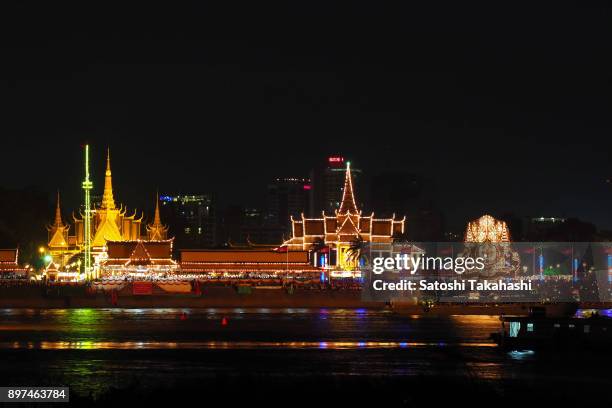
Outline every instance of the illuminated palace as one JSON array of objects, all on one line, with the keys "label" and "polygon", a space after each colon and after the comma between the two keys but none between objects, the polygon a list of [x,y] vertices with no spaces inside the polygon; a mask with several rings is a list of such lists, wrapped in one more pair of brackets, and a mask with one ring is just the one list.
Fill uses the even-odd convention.
[{"label": "illuminated palace", "polygon": [[510,242],[510,235],[506,222],[497,220],[489,215],[484,215],[478,219],[468,223],[465,235],[465,243],[491,243]]},{"label": "illuminated palace", "polygon": [[498,220],[489,215],[484,215],[478,219],[468,223],[465,234],[465,247],[463,256],[468,257],[485,257],[485,270],[480,274],[485,274],[489,277],[499,277],[501,278],[513,276],[519,271],[521,265],[519,254],[510,246],[510,233],[506,223]]},{"label": "illuminated palace", "polygon": [[349,271],[358,269],[359,259],[355,255],[355,249],[360,247],[362,243],[366,243],[378,246],[389,246],[393,241],[393,236],[404,233],[405,217],[401,219],[392,218],[376,219],[373,212],[365,217],[357,207],[354,192],[350,165],[347,161],[342,199],[339,209],[335,211],[335,215],[327,215],[323,210],[321,218],[305,218],[303,213],[300,220],[291,218],[292,226],[292,237],[281,245],[291,251],[298,250],[318,252],[323,252],[323,262],[317,262],[319,265],[333,269]]},{"label": "illuminated palace", "polygon": [[[108,151],[102,200],[92,211],[91,238],[91,251],[96,266],[93,277],[99,276],[99,265],[107,259],[108,242],[138,241],[146,238],[142,234],[142,224],[143,214],[137,217],[137,212],[128,213],[127,208],[122,205],[117,206],[113,195],[112,178],[110,159],[110,151]],[[48,227],[49,236],[48,245],[49,251],[55,263],[64,268],[74,264],[74,257],[83,252],[85,244],[85,238],[84,225],[85,217],[82,212],[77,216],[73,215],[74,229],[62,220],[59,192],[58,194],[54,223]],[[157,206],[153,224],[148,226],[146,239],[157,241],[162,241],[166,240],[167,227],[163,226],[159,217],[159,207]]]},{"label": "illuminated palace", "polygon": [[163,225],[161,221],[158,195],[156,203],[153,223],[147,226],[147,240],[108,240],[106,244],[107,250],[106,259],[100,262],[100,276],[113,276],[150,277],[154,278],[176,273],[179,268],[178,263],[172,259],[173,239],[167,239],[168,226]]}]

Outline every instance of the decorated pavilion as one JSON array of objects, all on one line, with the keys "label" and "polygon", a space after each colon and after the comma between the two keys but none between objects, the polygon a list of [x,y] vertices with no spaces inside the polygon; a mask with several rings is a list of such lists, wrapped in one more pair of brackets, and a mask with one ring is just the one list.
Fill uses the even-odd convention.
[{"label": "decorated pavilion", "polygon": [[489,215],[483,215],[483,216],[473,221],[468,223],[465,234],[465,243],[491,243],[510,242],[510,234],[506,222],[498,220]]},{"label": "decorated pavilion", "polygon": [[0,279],[9,279],[22,278],[26,277],[27,273],[27,269],[19,266],[18,261],[18,256],[19,252],[18,249],[0,249]]},{"label": "decorated pavilion", "polygon": [[[138,218],[135,210],[132,215],[128,215],[127,208],[122,205],[116,206],[113,194],[112,181],[112,176],[110,162],[110,150],[107,156],[107,164],[105,174],[105,180],[103,196],[99,207],[95,209],[94,213],[92,247],[93,253],[102,251],[105,246],[107,241],[115,241],[138,240],[141,236],[141,226],[143,215]],[[82,223],[82,217],[77,221],[77,229]]]},{"label": "decorated pavilion", "polygon": [[242,278],[246,276],[259,277],[269,277],[289,275],[294,276],[310,273],[319,276],[321,270],[311,265],[308,251],[280,251],[261,247],[263,248],[210,250],[187,249],[181,251],[180,257],[182,274],[189,275],[198,275],[202,274],[221,277],[238,277]]},{"label": "decorated pavilion", "polygon": [[57,196],[55,218],[54,223],[48,226],[47,225],[48,237],[48,246],[50,254],[55,261],[60,265],[66,265],[71,257],[80,252],[80,248],[77,244],[76,236],[69,236],[70,225],[64,223],[61,213],[60,198],[60,194],[58,190]]},{"label": "decorated pavilion", "polygon": [[[116,204],[113,193],[110,150],[107,153],[104,188],[101,202],[92,211],[91,252],[97,266],[106,258],[107,242],[136,241],[142,239],[142,225],[143,213],[137,215],[137,211],[129,212],[125,206]],[[74,224],[73,228],[62,219],[59,193],[58,192],[54,223],[48,226],[48,247],[51,255],[60,268],[64,268],[70,264],[74,264],[74,257],[83,252],[85,244],[84,221],[84,213],[72,216]],[[148,235],[151,239],[165,239],[167,228],[160,223],[159,216],[159,208],[157,208],[155,222],[149,226]],[[94,276],[98,275],[95,267]]]},{"label": "decorated pavilion", "polygon": [[323,254],[323,262],[318,262],[322,266],[342,270],[353,270],[359,268],[359,259],[355,255],[355,250],[365,244],[382,247],[392,244],[394,236],[403,234],[405,229],[405,217],[400,219],[394,215],[390,218],[376,218],[374,213],[365,216],[358,208],[354,193],[350,164],[347,162],[342,200],[339,209],[332,215],[328,215],[323,210],[321,218],[307,218],[302,214],[300,219],[291,218],[292,226],[292,237],[281,246],[290,251],[310,251],[316,253],[314,258],[319,258],[319,254]]},{"label": "decorated pavilion", "polygon": [[498,220],[489,215],[485,215],[473,221],[468,223],[465,234],[465,246],[462,256],[475,258],[482,257],[485,259],[483,270],[477,272],[478,275],[490,278],[495,277],[505,277],[514,276],[519,271],[521,264],[519,254],[512,248],[509,229],[506,222]]},{"label": "decorated pavilion", "polygon": [[173,239],[163,239],[159,240],[145,240],[111,241],[107,241],[107,258],[100,263],[100,277],[142,277],[152,278],[159,277],[165,277],[176,273],[179,268],[178,263],[172,259]]}]

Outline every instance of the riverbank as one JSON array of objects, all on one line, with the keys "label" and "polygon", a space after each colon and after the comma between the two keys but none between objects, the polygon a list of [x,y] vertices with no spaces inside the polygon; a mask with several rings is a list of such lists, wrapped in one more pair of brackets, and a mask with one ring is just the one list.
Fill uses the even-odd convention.
[{"label": "riverbank", "polygon": [[[389,304],[382,302],[364,301],[360,290],[325,290],[297,289],[290,291],[280,288],[253,287],[247,292],[242,292],[231,286],[210,286],[201,288],[199,293],[174,294],[155,292],[149,295],[136,295],[126,288],[114,294],[101,292],[91,293],[79,287],[61,291],[47,290],[41,287],[1,288],[0,293],[0,308],[64,309],[69,308],[120,308],[133,309],[156,308],[322,308],[367,309],[376,310],[391,309],[400,314],[437,316],[458,315],[527,315],[531,307],[542,305],[520,304],[501,304],[497,305],[483,304],[464,305],[458,304],[439,304],[432,307],[428,307],[410,302]],[[546,314],[554,316],[572,315],[575,311],[576,305],[562,304],[546,305]]]}]

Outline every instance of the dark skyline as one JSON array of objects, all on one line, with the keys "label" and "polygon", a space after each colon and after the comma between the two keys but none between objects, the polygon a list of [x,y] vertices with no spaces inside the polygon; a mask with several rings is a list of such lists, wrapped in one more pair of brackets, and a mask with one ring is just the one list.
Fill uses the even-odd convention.
[{"label": "dark skyline", "polygon": [[111,147],[116,199],[132,208],[152,209],[155,190],[178,192],[214,192],[225,204],[264,205],[266,186],[275,177],[306,176],[312,167],[330,154],[342,154],[362,169],[367,178],[394,168],[421,174],[436,183],[437,205],[446,215],[450,226],[457,227],[485,212],[538,216],[574,216],[612,229],[610,170],[611,55],[610,14],[603,3],[575,4],[564,1],[550,6],[436,3],[428,5],[392,6],[381,3],[310,3],[306,6],[247,4],[232,8],[199,1],[196,5],[173,5],[163,9],[109,5],[99,9],[46,4],[17,4],[6,14],[12,21],[3,27],[3,63],[0,68],[3,150],[0,187],[19,188],[33,185],[51,194],[59,187],[65,198],[65,215],[78,204],[82,174],[82,142],[92,143],[92,170],[96,189],[101,189],[106,145]]}]

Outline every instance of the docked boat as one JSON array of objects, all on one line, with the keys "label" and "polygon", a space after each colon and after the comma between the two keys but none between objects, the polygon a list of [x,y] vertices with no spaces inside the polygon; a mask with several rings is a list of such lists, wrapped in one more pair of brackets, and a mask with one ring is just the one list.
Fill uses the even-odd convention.
[{"label": "docked boat", "polygon": [[597,313],[593,313],[587,317],[548,317],[536,311],[528,316],[501,316],[501,328],[499,332],[491,334],[491,338],[501,347],[510,350],[533,350],[574,348],[578,350],[609,348],[612,343],[612,318],[602,316]]}]

